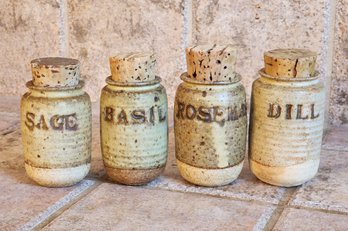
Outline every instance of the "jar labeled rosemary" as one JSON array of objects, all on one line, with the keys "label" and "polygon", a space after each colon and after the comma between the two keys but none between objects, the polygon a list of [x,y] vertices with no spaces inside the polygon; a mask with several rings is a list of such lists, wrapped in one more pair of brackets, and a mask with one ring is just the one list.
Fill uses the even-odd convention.
[{"label": "jar labeled rosemary", "polygon": [[177,164],[182,177],[193,184],[205,186],[217,186],[229,184],[236,179],[239,175],[243,166],[246,145],[247,123],[247,114],[245,90],[243,86],[240,82],[241,76],[235,72],[236,50],[232,45],[200,45],[192,47],[186,49],[186,55],[188,72],[181,75],[183,82],[179,86],[176,93],[174,111],[175,144]]}]

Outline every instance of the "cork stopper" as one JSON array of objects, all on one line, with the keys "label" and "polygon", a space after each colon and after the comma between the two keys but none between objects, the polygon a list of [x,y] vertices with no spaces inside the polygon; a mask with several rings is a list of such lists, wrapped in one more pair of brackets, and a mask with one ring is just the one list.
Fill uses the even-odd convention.
[{"label": "cork stopper", "polygon": [[236,48],[231,45],[215,45],[200,45],[186,48],[186,52],[187,70],[188,77],[198,82],[208,83],[221,82],[235,82],[239,80],[235,72],[235,66],[237,54]]},{"label": "cork stopper", "polygon": [[79,66],[80,66],[79,61],[75,59],[56,57],[48,57],[42,58],[35,59],[31,61],[31,65],[33,80],[32,82],[34,86],[43,87],[72,87],[78,85],[80,77],[80,73]]},{"label": "cork stopper", "polygon": [[131,83],[146,82],[151,81],[155,79],[155,65],[156,61],[154,53],[127,53],[125,54],[119,54],[113,57],[109,58],[111,73],[111,80],[118,82],[126,82]]},{"label": "cork stopper", "polygon": [[274,77],[287,78],[302,78],[313,77],[315,74],[315,66],[317,54],[309,50],[303,49],[276,49],[264,53],[265,73],[269,75]]}]

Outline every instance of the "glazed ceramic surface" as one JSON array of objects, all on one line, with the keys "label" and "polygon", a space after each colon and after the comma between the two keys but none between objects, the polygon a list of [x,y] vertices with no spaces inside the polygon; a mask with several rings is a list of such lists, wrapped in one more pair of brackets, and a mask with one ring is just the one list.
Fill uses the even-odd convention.
[{"label": "glazed ceramic surface", "polygon": [[[107,80],[108,85],[103,88],[101,96],[101,141],[104,164],[108,175],[114,181],[124,184],[135,185],[144,184],[156,178],[164,169],[167,158],[168,130],[167,98],[165,89],[160,83],[160,77],[150,78],[142,78],[149,73],[142,73],[137,82],[131,81],[127,81],[119,82],[120,79],[130,78],[136,75],[129,70],[121,72],[126,76],[117,77],[115,82],[110,76]],[[129,56],[130,62],[139,62],[135,69],[144,68],[141,64],[149,61],[141,55]],[[154,59],[151,54],[149,60]],[[134,64],[132,64],[130,68],[134,68]],[[113,57],[112,62],[117,58]]]},{"label": "glazed ceramic surface", "polygon": [[[261,180],[268,183],[281,186],[294,186],[299,185],[313,178],[317,172],[319,165],[320,153],[323,130],[325,98],[324,87],[318,77],[318,73],[308,75],[304,78],[294,75],[290,77],[281,78],[277,76],[272,76],[260,70],[260,78],[253,83],[251,104],[249,150],[249,158],[251,171]],[[308,70],[303,71],[308,74]],[[312,69],[312,65],[308,66]]]},{"label": "glazed ceramic surface", "polygon": [[[186,180],[194,184],[205,186],[215,186],[224,185],[230,183],[238,177],[243,165],[245,153],[247,126],[247,112],[245,94],[245,90],[240,82],[240,76],[232,71],[234,67],[234,59],[229,56],[235,53],[231,47],[214,45],[215,46],[198,46],[187,49],[188,65],[194,65],[198,62],[195,57],[199,60],[203,60],[200,68],[190,67],[191,73],[195,73],[196,77],[192,74],[184,73],[181,77],[184,82],[180,84],[177,90],[175,99],[174,116],[176,155],[178,167],[181,174]],[[210,78],[209,67],[213,65],[212,70],[216,73],[211,77],[212,81],[209,82]],[[221,66],[216,67],[217,63]]]},{"label": "glazed ceramic surface", "polygon": [[[41,78],[50,78],[44,86],[37,86],[31,81],[26,84],[29,90],[22,98],[21,103],[21,126],[25,163],[25,168],[28,176],[41,185],[51,187],[60,187],[72,185],[80,181],[86,176],[90,169],[91,151],[91,105],[89,96],[82,90],[83,82],[70,86],[61,86],[61,80],[63,77],[58,78],[59,84],[54,83],[51,76],[42,76],[38,74]],[[74,68],[78,68],[78,64],[77,60],[57,58],[50,58],[50,60],[45,60],[35,61],[35,66],[40,65],[46,73],[52,70],[64,69],[65,62],[74,63]],[[54,70],[54,75],[59,74]],[[46,80],[41,80],[45,83]]]}]

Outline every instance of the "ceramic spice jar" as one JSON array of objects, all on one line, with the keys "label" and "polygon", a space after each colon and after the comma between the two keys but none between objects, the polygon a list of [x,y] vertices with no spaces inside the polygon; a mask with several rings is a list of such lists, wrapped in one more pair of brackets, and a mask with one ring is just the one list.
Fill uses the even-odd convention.
[{"label": "ceramic spice jar", "polygon": [[278,49],[264,53],[265,68],[259,71],[260,77],[253,83],[251,104],[249,150],[249,159],[251,171],[261,180],[270,184],[281,186],[294,186],[302,184],[314,177],[318,170],[323,129],[325,100],[324,87],[319,78],[318,72],[315,71],[316,53],[301,49]]},{"label": "ceramic spice jar", "polygon": [[245,90],[240,82],[241,76],[235,72],[236,50],[232,45],[200,45],[198,46],[190,47],[186,49],[186,55],[188,72],[181,75],[183,82],[179,86],[176,93],[174,111],[175,142],[175,146],[177,165],[182,177],[193,184],[205,186],[216,186],[229,184],[236,179],[239,175],[243,166],[246,145],[247,123],[247,112],[246,105]]},{"label": "ceramic spice jar", "polygon": [[27,83],[29,91],[23,95],[21,102],[21,128],[25,162],[25,168],[29,177],[41,185],[51,187],[60,187],[72,185],[80,181],[86,176],[90,169],[91,151],[91,105],[89,95],[82,90],[84,83],[80,79],[79,61],[74,59],[53,57],[55,58],[41,58],[33,60],[31,64],[33,80]]},{"label": "ceramic spice jar", "polygon": [[167,158],[168,129],[167,112],[167,98],[165,89],[160,83],[161,79],[155,75],[155,65],[156,61],[154,55],[150,53],[130,53],[128,54],[120,54],[110,59],[111,76],[106,79],[107,85],[104,87],[101,94],[101,142],[104,165],[106,169],[107,174],[112,180],[122,184],[133,185],[139,185],[144,184],[156,178],[164,170]]}]

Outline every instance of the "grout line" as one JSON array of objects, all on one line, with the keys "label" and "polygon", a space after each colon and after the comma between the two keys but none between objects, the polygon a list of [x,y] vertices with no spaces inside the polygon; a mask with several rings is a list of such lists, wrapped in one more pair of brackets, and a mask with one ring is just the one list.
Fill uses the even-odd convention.
[{"label": "grout line", "polygon": [[[246,199],[235,197],[231,197],[225,196],[218,194],[207,194],[200,192],[186,191],[182,191],[170,188],[155,187],[147,185],[142,187],[145,189],[157,190],[173,192],[180,193],[196,195],[211,197],[228,200],[236,201],[240,201],[252,203],[267,206],[260,217],[258,219],[254,227],[253,226],[253,231],[266,230],[272,230],[266,228],[269,227],[271,219],[276,219],[273,225],[274,226],[280,215],[290,200],[293,194],[297,188],[292,188],[288,189],[282,200],[279,202],[279,206],[276,204],[267,201],[263,201],[255,199]],[[283,208],[277,217],[274,216],[281,205]],[[278,187],[281,188],[283,187]]]},{"label": "grout line", "polygon": [[199,3],[199,1],[192,0],[192,4],[191,2],[192,8],[191,14],[192,16],[192,20],[191,24],[192,30],[192,36],[191,40],[194,45],[198,45],[198,37],[197,33],[199,22],[198,24],[199,20],[197,18],[197,10]]},{"label": "grout line", "polygon": [[280,201],[277,207],[274,211],[272,215],[270,217],[266,225],[265,225],[263,230],[268,231],[273,230],[274,226],[275,226],[284,210],[287,206],[287,205],[298,188],[299,187],[296,187],[292,188],[288,188],[283,197]]},{"label": "grout line", "polygon": [[255,231],[264,230],[267,224],[275,210],[275,208],[273,207],[267,207],[263,212],[262,214],[257,221],[254,227],[253,226],[253,231]]},{"label": "grout line", "polygon": [[57,217],[63,212],[89,193],[95,189],[100,183],[90,180],[84,180],[80,185],[69,193],[59,200],[35,217],[25,224],[17,230],[23,231],[27,230],[40,229],[45,226]]},{"label": "grout line", "polygon": [[327,147],[322,147],[321,150],[330,151],[345,152],[347,152],[348,150],[343,147],[344,148],[341,147],[336,149],[331,147],[325,148]]},{"label": "grout line", "polygon": [[[324,73],[328,76],[324,76],[325,80],[325,91],[326,95],[325,102],[325,109],[324,120],[325,122],[324,127],[329,129],[330,124],[329,117],[330,107],[331,89],[331,85],[332,79],[331,79],[333,63],[333,55],[335,47],[334,42],[335,32],[336,0],[326,0],[324,4],[327,11],[324,11],[324,29],[323,36],[324,36],[323,40],[324,46],[328,48],[323,51],[327,54],[326,56],[326,60],[324,60],[325,65],[324,65]],[[327,44],[327,46],[324,45]]]},{"label": "grout line", "polygon": [[345,211],[333,210],[329,208],[327,209],[320,208],[307,206],[305,205],[289,205],[286,207],[298,209],[302,209],[312,211],[317,211],[330,214],[344,215],[348,216],[348,211]]},{"label": "grout line", "polygon": [[[87,196],[92,192],[100,185],[104,183],[97,180],[94,180],[94,182],[91,186],[84,191],[70,203],[68,204],[67,204],[50,217],[44,222],[35,228],[36,230],[40,230],[45,227],[51,223],[63,213],[67,210],[73,206],[81,200]],[[93,180],[86,180],[89,181],[93,181]]]},{"label": "grout line", "polygon": [[[182,1],[183,9],[183,24],[182,43],[182,60],[186,60],[186,54],[185,49],[189,46],[191,45],[192,39],[192,0],[184,0]],[[183,66],[182,67],[184,72],[187,69],[186,64],[186,62],[183,62]]]},{"label": "grout line", "polygon": [[199,196],[207,197],[211,197],[215,198],[220,199],[235,201],[239,201],[253,203],[264,206],[266,205],[270,206],[274,205],[273,206],[277,205],[270,202],[257,200],[249,199],[243,199],[241,198],[224,196],[219,194],[207,194],[199,192],[189,191],[183,191],[170,188],[155,187],[147,185],[143,185],[145,186],[138,186],[144,189],[153,190],[157,190],[171,192],[178,193],[189,194]]},{"label": "grout line", "polygon": [[[269,204],[276,205],[280,203],[277,199],[271,200],[262,200],[262,198],[253,196],[243,193],[235,193],[223,190],[216,188],[207,187],[203,187],[191,185],[187,185],[180,183],[176,183],[172,184],[167,182],[161,185],[161,179],[159,178],[146,185],[146,187],[151,188],[164,190],[168,191],[198,194],[202,195],[228,199],[243,201],[252,202],[256,202],[265,203]],[[282,197],[283,197],[285,188],[279,187],[276,193]]]},{"label": "grout line", "polygon": [[67,0],[59,0],[59,44],[60,45],[59,50],[59,55],[63,57],[68,55],[68,34],[67,15]]}]

